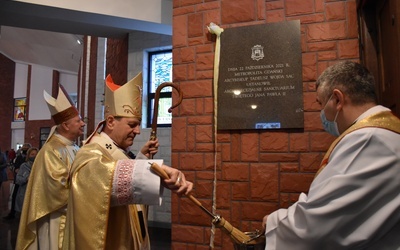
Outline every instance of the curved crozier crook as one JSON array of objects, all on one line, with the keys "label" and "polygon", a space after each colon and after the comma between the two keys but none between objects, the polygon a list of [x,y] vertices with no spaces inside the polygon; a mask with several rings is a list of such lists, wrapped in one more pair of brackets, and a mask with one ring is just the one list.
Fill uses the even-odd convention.
[{"label": "curved crozier crook", "polygon": [[179,99],[177,103],[172,105],[168,110],[169,113],[171,113],[173,109],[181,104],[183,98],[183,94],[181,90],[180,89],[179,85],[176,84],[171,82],[164,82],[158,86],[155,93],[154,104],[153,116],[152,123],[152,129],[150,137],[150,140],[155,140],[157,137],[157,128],[158,110],[160,94],[161,90],[166,87],[172,87],[179,92]]}]

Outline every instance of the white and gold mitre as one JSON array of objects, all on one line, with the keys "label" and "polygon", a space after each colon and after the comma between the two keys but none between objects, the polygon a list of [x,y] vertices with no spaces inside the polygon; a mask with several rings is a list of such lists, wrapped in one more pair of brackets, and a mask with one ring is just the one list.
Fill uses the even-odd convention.
[{"label": "white and gold mitre", "polygon": [[104,116],[106,118],[110,115],[121,117],[130,117],[137,118],[141,121],[142,113],[142,73],[140,73],[131,80],[121,86],[114,83],[110,75],[108,75],[106,79],[105,94],[104,107],[105,105]]},{"label": "white and gold mitre", "polygon": [[65,90],[62,86],[63,85],[59,85],[57,100],[50,95],[44,90],[44,98],[47,104],[50,111],[52,117],[54,121],[57,125],[62,123],[70,119],[79,115],[78,111],[69,97],[68,93]]}]

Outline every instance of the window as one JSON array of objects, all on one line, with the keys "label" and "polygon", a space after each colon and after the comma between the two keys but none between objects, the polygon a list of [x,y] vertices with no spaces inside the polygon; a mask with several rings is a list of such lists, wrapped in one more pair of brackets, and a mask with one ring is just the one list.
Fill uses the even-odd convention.
[{"label": "window", "polygon": [[[148,87],[147,91],[148,95],[147,122],[147,127],[151,127],[153,118],[154,110],[155,93],[158,86],[165,82],[172,82],[172,50],[162,50],[164,51],[149,52],[148,83]],[[172,105],[172,87],[165,87],[160,91],[160,96],[158,102],[158,112],[157,121],[158,127],[170,127],[172,120],[172,114],[167,111]]]},{"label": "window", "polygon": [[26,102],[26,98],[15,98],[14,101],[14,110],[13,121],[25,121],[25,112]]}]

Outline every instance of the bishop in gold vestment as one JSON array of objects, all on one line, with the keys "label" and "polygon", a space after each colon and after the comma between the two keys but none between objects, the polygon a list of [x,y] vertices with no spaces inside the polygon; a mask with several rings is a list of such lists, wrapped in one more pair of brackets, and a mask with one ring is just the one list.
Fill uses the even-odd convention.
[{"label": "bishop in gold vestment", "polygon": [[66,206],[69,194],[68,187],[68,181],[70,169],[75,155],[79,148],[74,142],[79,136],[83,134],[83,128],[85,124],[80,118],[78,112],[68,97],[64,89],[60,86],[57,100],[50,96],[45,91],[45,97],[54,121],[58,125],[53,127],[48,139],[37,155],[32,168],[26,191],[19,227],[16,249],[62,249],[62,245],[64,234],[66,211]]},{"label": "bishop in gold vestment", "polygon": [[[64,245],[65,249],[89,250],[106,249],[132,249],[141,250],[150,249],[150,243],[147,228],[147,205],[160,205],[161,184],[179,194],[187,194],[192,188],[192,183],[185,180],[185,176],[180,171],[161,164],[162,160],[147,160],[147,155],[157,153],[158,140],[148,141],[138,154],[137,159],[129,159],[127,150],[132,144],[135,136],[140,133],[141,109],[141,91],[142,79],[141,74],[122,86],[115,85],[109,75],[106,80],[105,95],[105,119],[88,139],[78,153],[72,167],[70,183],[70,193],[68,203],[66,234]],[[150,162],[154,162],[161,166],[170,178],[161,182],[159,176],[150,171]]]}]

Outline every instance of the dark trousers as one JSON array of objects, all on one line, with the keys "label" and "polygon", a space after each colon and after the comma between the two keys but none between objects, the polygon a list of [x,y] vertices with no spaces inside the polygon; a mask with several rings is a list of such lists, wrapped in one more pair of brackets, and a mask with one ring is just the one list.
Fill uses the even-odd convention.
[{"label": "dark trousers", "polygon": [[9,215],[13,215],[14,217],[15,213],[15,203],[18,190],[19,186],[19,185],[14,183],[14,187],[12,195],[11,208]]}]

